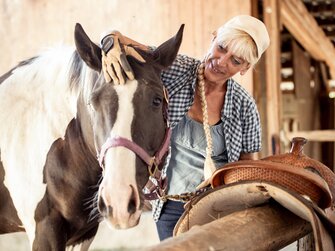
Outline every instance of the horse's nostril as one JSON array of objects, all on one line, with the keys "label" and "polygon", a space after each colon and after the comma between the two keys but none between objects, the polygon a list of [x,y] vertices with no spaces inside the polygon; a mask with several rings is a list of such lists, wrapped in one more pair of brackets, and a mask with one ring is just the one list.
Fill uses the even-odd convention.
[{"label": "horse's nostril", "polygon": [[136,201],[134,199],[130,199],[128,206],[128,210],[129,214],[134,214],[136,211]]},{"label": "horse's nostril", "polygon": [[108,206],[107,210],[107,214],[108,216],[112,216],[113,214],[113,208],[110,206]]},{"label": "horse's nostril", "polygon": [[133,186],[130,186],[132,191],[131,194],[128,206],[128,213],[130,214],[134,214],[136,211],[137,206],[136,203],[136,199],[134,190]]},{"label": "horse's nostril", "polygon": [[101,214],[106,211],[106,206],[102,197],[99,197],[98,202],[98,209]]}]

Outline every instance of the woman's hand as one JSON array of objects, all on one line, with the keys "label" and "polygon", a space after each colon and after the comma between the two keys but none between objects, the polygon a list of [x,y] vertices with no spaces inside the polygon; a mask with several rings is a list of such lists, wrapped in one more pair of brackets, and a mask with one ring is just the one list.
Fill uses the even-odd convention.
[{"label": "woman's hand", "polygon": [[239,161],[240,160],[256,160],[257,154],[258,153],[240,153]]},{"label": "woman's hand", "polygon": [[101,40],[102,56],[102,68],[105,79],[107,82],[111,82],[113,79],[113,83],[117,85],[126,83],[127,79],[132,80],[135,78],[133,71],[127,60],[126,56],[129,55],[135,58],[140,62],[144,63],[145,61],[141,55],[132,47],[123,42],[126,40],[121,33],[117,31],[113,31],[106,36]]}]

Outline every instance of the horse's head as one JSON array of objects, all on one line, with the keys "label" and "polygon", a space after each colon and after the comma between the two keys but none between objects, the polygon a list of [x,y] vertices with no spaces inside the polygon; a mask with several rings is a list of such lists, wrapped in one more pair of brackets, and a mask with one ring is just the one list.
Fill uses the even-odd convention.
[{"label": "horse's head", "polygon": [[[75,40],[78,53],[88,67],[96,71],[95,77],[91,78],[94,82],[89,98],[89,116],[93,130],[95,148],[99,154],[103,173],[103,178],[99,188],[99,196],[98,207],[100,212],[111,225],[116,228],[128,228],[137,225],[140,217],[144,199],[142,191],[154,169],[156,163],[161,170],[163,162],[159,160],[165,152],[162,146],[165,140],[167,131],[166,110],[166,97],[160,77],[161,70],[171,65],[177,54],[182,39],[183,25],[176,35],[151,52],[138,51],[147,62],[143,63],[131,57],[126,57],[134,71],[136,79],[123,85],[117,85],[105,82],[102,72],[101,61],[101,49],[88,38],[81,26],[77,24],[75,31]],[[156,156],[155,160],[149,157]],[[153,164],[151,168],[147,167]]]}]

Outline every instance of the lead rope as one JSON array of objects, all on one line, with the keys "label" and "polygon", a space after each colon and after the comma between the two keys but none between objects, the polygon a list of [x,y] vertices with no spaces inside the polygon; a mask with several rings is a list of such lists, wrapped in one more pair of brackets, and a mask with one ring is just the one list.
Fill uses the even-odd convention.
[{"label": "lead rope", "polygon": [[205,89],[204,84],[205,86],[204,75],[204,63],[202,62],[199,67],[197,71],[198,85],[199,95],[201,99],[201,104],[203,116],[203,125],[206,138],[207,147],[206,148],[206,156],[204,166],[204,177],[205,181],[200,184],[195,192],[190,192],[177,195],[163,195],[160,199],[164,201],[168,200],[186,202],[190,201],[193,197],[197,196],[211,188],[206,185],[210,184],[208,180],[216,169],[213,161],[211,157],[213,145],[212,140],[209,123],[208,122],[208,114],[207,103],[205,95]]}]

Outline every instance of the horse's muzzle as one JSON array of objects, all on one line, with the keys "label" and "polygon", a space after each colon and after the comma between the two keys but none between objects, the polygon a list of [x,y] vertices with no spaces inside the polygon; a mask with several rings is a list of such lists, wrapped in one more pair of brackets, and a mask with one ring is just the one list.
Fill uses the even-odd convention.
[{"label": "horse's muzzle", "polygon": [[138,225],[142,210],[139,209],[139,202],[136,196],[135,190],[131,186],[129,196],[125,196],[124,201],[116,204],[112,204],[112,200],[110,200],[108,196],[104,193],[104,189],[102,187],[98,200],[98,209],[100,213],[104,218],[110,227],[116,229],[125,229],[133,227]]}]

